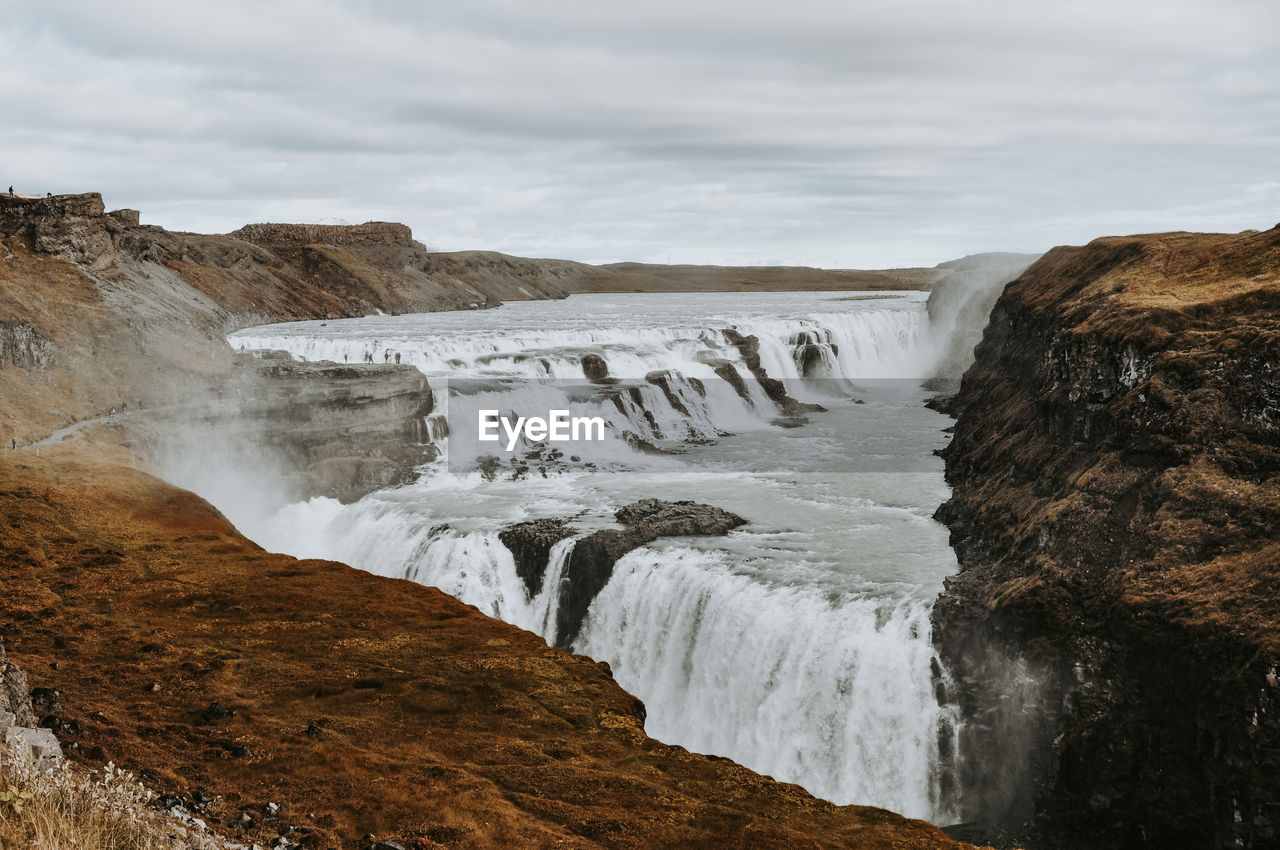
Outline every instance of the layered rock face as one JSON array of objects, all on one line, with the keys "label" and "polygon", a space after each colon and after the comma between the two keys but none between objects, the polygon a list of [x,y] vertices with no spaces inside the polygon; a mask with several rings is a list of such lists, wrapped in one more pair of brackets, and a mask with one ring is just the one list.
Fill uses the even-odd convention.
[{"label": "layered rock face", "polygon": [[148,411],[133,427],[146,435],[151,454],[171,463],[173,454],[198,453],[247,470],[270,463],[276,497],[286,503],[323,495],[349,504],[372,491],[413,481],[417,467],[435,458],[436,451],[427,438],[425,421],[435,403],[426,378],[412,366],[294,362],[285,352],[265,357],[242,356],[236,374],[216,388],[203,403]]},{"label": "layered rock face", "polygon": [[1280,840],[1280,445],[1280,233],[1280,228],[1231,236],[1179,234],[1098,240],[1083,248],[1055,248],[1003,291],[952,406],[958,422],[945,459],[953,496],[940,510],[962,566],[934,609],[935,640],[956,683],[950,696],[965,707],[963,801],[965,816],[1016,832],[1031,830],[1048,847],[1275,847]]}]

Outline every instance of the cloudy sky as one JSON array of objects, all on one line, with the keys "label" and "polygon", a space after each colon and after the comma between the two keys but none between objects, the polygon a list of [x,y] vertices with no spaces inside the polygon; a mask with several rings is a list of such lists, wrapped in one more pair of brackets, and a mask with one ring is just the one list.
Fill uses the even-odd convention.
[{"label": "cloudy sky", "polygon": [[429,245],[581,259],[866,267],[925,264],[984,250],[1037,251],[1110,233],[1268,228],[1280,221],[1280,4],[1272,0],[903,0],[899,2],[708,0],[470,0],[446,3],[409,0],[281,0],[270,2],[0,0],[0,180],[25,193],[102,191],[109,205],[141,208],[146,223],[220,233],[251,221],[398,220]]}]

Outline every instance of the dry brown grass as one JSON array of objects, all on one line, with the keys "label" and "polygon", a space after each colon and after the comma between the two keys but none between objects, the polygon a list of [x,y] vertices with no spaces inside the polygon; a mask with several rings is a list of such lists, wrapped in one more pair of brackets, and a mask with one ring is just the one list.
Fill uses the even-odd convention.
[{"label": "dry brown grass", "polygon": [[175,830],[147,808],[151,794],[129,774],[110,764],[98,771],[88,772],[64,760],[50,766],[37,766],[28,754],[16,748],[0,748],[0,848],[43,850],[146,850],[190,845],[174,836]]}]

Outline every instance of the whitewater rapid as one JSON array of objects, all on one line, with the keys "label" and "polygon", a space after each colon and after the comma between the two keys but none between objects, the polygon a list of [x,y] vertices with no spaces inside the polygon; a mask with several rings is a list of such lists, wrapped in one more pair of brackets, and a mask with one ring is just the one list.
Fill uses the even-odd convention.
[{"label": "whitewater rapid", "polygon": [[[925,409],[919,384],[937,355],[920,293],[871,300],[821,293],[784,294],[575,296],[567,301],[512,304],[495,310],[277,325],[240,331],[229,339],[241,351],[285,350],[299,359],[411,364],[421,370],[453,410],[436,413],[432,430],[443,454],[477,451],[457,425],[474,408],[528,409],[568,400],[583,379],[583,356],[600,355],[627,391],[623,400],[574,397],[609,417],[611,428],[681,452],[655,459],[623,441],[582,457],[589,466],[555,470],[549,477],[488,480],[440,460],[413,485],[372,494],[350,506],[319,498],[271,511],[241,509],[234,498],[213,499],[244,532],[268,549],[344,561],[367,570],[433,586],[553,642],[561,579],[574,539],[556,544],[540,591],[529,593],[497,531],[538,516],[572,518],[578,537],[612,525],[612,511],[639,498],[695,499],[739,513],[750,523],[724,538],[666,538],[619,559],[570,648],[610,663],[618,682],[646,702],[649,735],[697,751],[722,755],[838,803],[871,804],[942,822],[953,817],[947,794],[956,713],[935,699],[939,665],[930,641],[929,605],[955,564],[944,529],[930,518],[947,493],[937,457],[949,419]],[[760,366],[797,398],[826,406],[799,428],[777,428],[778,407],[768,398],[733,339],[755,336]],[[747,398],[723,379],[727,363],[741,379]],[[204,493],[196,470],[179,482]]]}]

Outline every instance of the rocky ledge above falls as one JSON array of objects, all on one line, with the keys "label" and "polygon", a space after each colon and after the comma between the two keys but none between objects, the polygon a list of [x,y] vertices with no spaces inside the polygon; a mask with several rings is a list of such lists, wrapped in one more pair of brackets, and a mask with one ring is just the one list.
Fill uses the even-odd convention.
[{"label": "rocky ledge above falls", "polygon": [[1235,235],[1176,234],[1100,239],[1085,247],[1054,249],[1004,290],[951,408],[957,419],[953,441],[944,454],[953,496],[940,510],[962,566],[935,606],[935,641],[956,683],[950,696],[964,708],[962,806],[966,818],[1037,836],[1042,847],[1276,847],[1280,839],[1280,312],[1280,233],[1279,229]]},{"label": "rocky ledge above falls", "polygon": [[[691,501],[665,501],[657,499],[645,499],[624,506],[615,512],[615,518],[623,528],[599,530],[576,541],[561,574],[560,603],[557,608],[555,645],[568,648],[579,632],[591,603],[608,582],[616,562],[628,552],[662,537],[689,536],[722,536],[747,523],[746,519],[716,507]],[[576,534],[565,519],[539,519],[510,526],[499,533],[500,540],[512,551],[518,572],[532,596],[540,592],[546,579],[552,547],[558,542]]]}]

